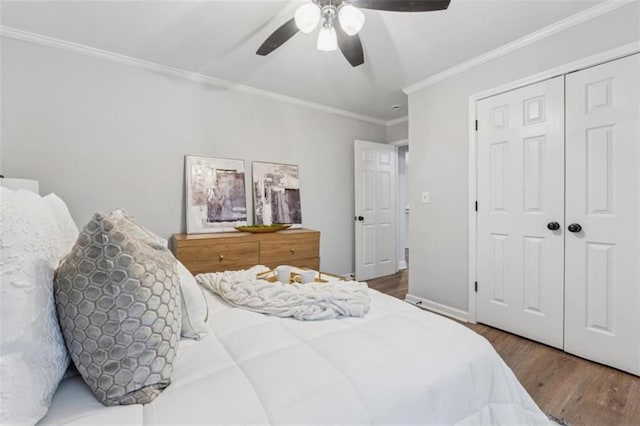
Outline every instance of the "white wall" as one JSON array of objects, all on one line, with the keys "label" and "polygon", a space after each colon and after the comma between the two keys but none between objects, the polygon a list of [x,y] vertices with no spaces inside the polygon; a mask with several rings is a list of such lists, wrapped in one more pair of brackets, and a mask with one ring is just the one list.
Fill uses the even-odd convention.
[{"label": "white wall", "polygon": [[[640,39],[639,3],[632,3],[552,36],[415,93],[409,96],[409,134],[412,166],[409,171],[411,215],[410,228],[410,249],[411,263],[409,279],[409,294],[463,311],[468,310],[468,198],[468,101],[470,95],[574,61]],[[421,191],[430,191],[430,204],[420,204],[419,200]]]},{"label": "white wall", "polygon": [[124,65],[10,39],[2,38],[2,115],[0,172],[6,176],[39,179],[42,194],[54,191],[66,200],[77,223],[82,227],[94,211],[107,211],[119,206],[126,208],[143,223],[164,237],[185,230],[184,183],[184,154],[244,159],[247,173],[247,194],[252,194],[250,183],[252,160],[298,164],[300,168],[303,225],[321,231],[321,267],[329,272],[346,273],[354,271],[353,190],[353,140],[358,139],[385,142],[386,127],[367,123],[263,97],[200,84]]},{"label": "white wall", "polygon": [[403,121],[387,127],[387,133],[386,137],[388,142],[393,142],[408,139],[408,121]]}]

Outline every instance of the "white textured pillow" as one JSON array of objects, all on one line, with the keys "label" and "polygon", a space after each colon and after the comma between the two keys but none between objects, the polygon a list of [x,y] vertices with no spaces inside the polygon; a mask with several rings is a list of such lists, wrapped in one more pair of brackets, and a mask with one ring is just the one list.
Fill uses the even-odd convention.
[{"label": "white textured pillow", "polygon": [[0,187],[0,318],[1,330],[0,353],[0,424],[24,423],[32,425],[46,414],[54,392],[68,365],[69,360],[56,315],[53,293],[53,283],[54,271],[60,259],[61,246],[56,222],[47,204],[39,195],[24,190],[14,191]]},{"label": "white textured pillow", "polygon": [[[205,323],[208,317],[208,307],[203,292],[202,288],[198,285],[193,276],[182,263],[177,260],[177,270],[180,281],[182,321],[181,336],[198,340],[205,336],[207,332],[207,327]],[[118,221],[126,221],[134,223],[138,229],[144,232],[148,243],[152,245],[156,244],[166,248],[168,244],[167,240],[159,236],[142,225],[129,213],[125,209],[117,208],[108,215],[110,219]]]},{"label": "white textured pillow", "polygon": [[177,269],[180,280],[180,286],[182,294],[182,326],[181,335],[184,337],[200,340],[207,332],[206,322],[208,317],[208,306],[202,289],[197,283],[194,277],[181,262],[177,261]]},{"label": "white textured pillow", "polygon": [[113,220],[123,220],[128,221],[132,223],[142,232],[146,234],[148,243],[152,245],[156,244],[162,246],[160,247],[168,248],[168,240],[161,237],[141,224],[135,217],[130,214],[124,209],[120,208],[117,208],[109,214],[109,218]]},{"label": "white textured pillow", "polygon": [[51,193],[46,196],[43,199],[51,209],[53,216],[58,228],[58,236],[57,241],[62,252],[62,257],[66,256],[74,245],[79,235],[79,231],[77,226],[72,218],[70,213],[64,201],[55,194]]}]

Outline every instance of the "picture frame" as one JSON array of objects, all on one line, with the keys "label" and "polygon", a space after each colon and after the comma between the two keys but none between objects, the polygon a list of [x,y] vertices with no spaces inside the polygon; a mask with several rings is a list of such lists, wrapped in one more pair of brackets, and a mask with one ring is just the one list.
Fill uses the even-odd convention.
[{"label": "picture frame", "polygon": [[252,162],[252,170],[255,225],[270,225],[276,223],[292,224],[291,228],[302,228],[302,220],[299,175],[299,169],[297,165],[265,162]]},{"label": "picture frame", "polygon": [[247,225],[247,214],[245,180],[245,165],[244,160],[217,158],[191,155],[185,155],[185,161],[186,219],[187,233],[206,233],[235,232],[235,227]]}]

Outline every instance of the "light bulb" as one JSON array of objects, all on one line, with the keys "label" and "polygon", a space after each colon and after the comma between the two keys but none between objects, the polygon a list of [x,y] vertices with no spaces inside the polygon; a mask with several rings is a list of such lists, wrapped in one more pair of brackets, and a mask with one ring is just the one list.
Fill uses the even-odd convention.
[{"label": "light bulb", "polygon": [[295,13],[295,22],[299,30],[304,33],[309,33],[313,31],[316,27],[320,19],[321,13],[319,8],[316,4],[312,3],[308,3],[299,7]]},{"label": "light bulb", "polygon": [[323,26],[319,33],[317,44],[317,49],[323,51],[333,51],[337,49],[337,38],[336,33],[334,28],[329,26]]},{"label": "light bulb", "polygon": [[351,5],[347,4],[343,4],[340,8],[338,13],[339,17],[340,24],[345,33],[352,36],[358,33],[362,28],[364,24],[365,20],[365,16],[363,12],[357,8]]}]

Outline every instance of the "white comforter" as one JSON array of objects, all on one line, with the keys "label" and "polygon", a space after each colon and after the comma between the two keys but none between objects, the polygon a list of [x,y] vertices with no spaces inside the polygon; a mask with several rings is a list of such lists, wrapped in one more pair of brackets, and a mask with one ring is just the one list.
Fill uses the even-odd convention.
[{"label": "white comforter", "polygon": [[256,312],[282,317],[293,317],[299,320],[321,320],[334,319],[341,316],[362,317],[369,311],[370,298],[367,284],[353,281],[333,281],[321,284],[315,283],[292,285],[278,282],[273,283],[260,279],[256,279],[256,275],[270,270],[264,266],[259,265],[247,270],[200,274],[195,277],[201,286],[218,295],[229,304]]},{"label": "white comforter", "polygon": [[462,325],[371,290],[371,310],[364,318],[344,318],[314,322],[303,322],[290,318],[278,318],[231,307],[216,296],[206,294],[211,310],[208,324],[212,333],[202,341],[182,340],[172,383],[152,404],[144,406],[104,407],[99,404],[78,376],[61,382],[43,424],[330,424],[548,424],[547,418],[538,408],[488,342]]}]

